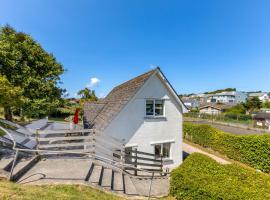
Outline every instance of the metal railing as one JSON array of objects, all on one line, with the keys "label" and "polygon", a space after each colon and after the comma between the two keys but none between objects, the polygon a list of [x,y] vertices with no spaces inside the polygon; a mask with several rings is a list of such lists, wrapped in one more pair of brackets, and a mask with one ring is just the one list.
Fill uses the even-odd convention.
[{"label": "metal railing", "polygon": [[[162,158],[156,159],[147,158],[140,156],[142,155],[155,156],[152,154],[135,150],[136,151],[125,151],[124,143],[108,135],[97,134],[98,132],[93,129],[71,130],[39,130],[38,128],[32,138],[36,140],[37,144],[36,149],[27,149],[18,147],[15,139],[6,129],[0,126],[0,129],[6,133],[10,137],[13,142],[13,146],[12,149],[15,150],[15,154],[9,176],[9,180],[12,180],[13,172],[20,152],[35,153],[39,155],[54,154],[67,154],[84,155],[91,159],[107,164],[127,175],[136,177],[138,171],[150,174],[151,176],[151,180],[149,188],[149,197],[150,199],[153,179],[156,173],[162,173],[163,162]],[[144,166],[158,167],[158,170],[143,169]],[[125,170],[127,169],[136,171],[134,175],[132,175]],[[155,163],[148,163],[138,162],[138,160],[149,161]],[[136,163],[132,162],[132,158],[136,160]],[[131,159],[131,162],[127,162],[127,159]],[[82,148],[75,149],[80,146]],[[135,152],[135,157],[133,154]]]}]

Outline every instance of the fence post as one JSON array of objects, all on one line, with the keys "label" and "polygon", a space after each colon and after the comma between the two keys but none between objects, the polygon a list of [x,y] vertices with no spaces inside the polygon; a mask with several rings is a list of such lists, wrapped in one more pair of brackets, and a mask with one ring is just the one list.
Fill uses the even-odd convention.
[{"label": "fence post", "polygon": [[134,164],[135,168],[134,175],[137,176],[137,148],[135,148],[135,162],[134,160],[135,166]]},{"label": "fence post", "polygon": [[16,150],[14,159],[12,165],[9,177],[9,179],[11,182],[13,178],[12,175],[13,177],[13,172],[16,164],[19,152],[20,151]]},{"label": "fence post", "polygon": [[161,175],[163,171],[163,156],[161,154]]},{"label": "fence post", "polygon": [[150,200],[151,196],[152,185],[154,176],[154,172],[152,172],[152,174],[150,182],[149,191],[148,196],[148,200]]},{"label": "fence post", "polygon": [[93,152],[94,160],[96,157],[96,136],[95,129],[93,129]]},{"label": "fence post", "polygon": [[124,170],[125,156],[125,143],[124,145],[125,141],[123,138],[122,143],[121,149],[121,153],[120,156],[121,154],[121,158],[122,172]]},{"label": "fence post", "polygon": [[[37,128],[36,131],[36,141],[37,145],[36,146],[36,150],[40,149],[38,148],[39,146],[39,130],[41,129]],[[37,150],[36,155],[38,155],[39,154]]]}]

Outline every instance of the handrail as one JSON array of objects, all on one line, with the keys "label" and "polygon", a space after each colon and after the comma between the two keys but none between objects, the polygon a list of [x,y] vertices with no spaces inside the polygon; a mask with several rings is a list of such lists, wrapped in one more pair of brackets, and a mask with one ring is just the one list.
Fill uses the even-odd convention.
[{"label": "handrail", "polygon": [[6,133],[11,139],[13,143],[13,149],[16,148],[16,142],[13,136],[4,128],[0,126],[0,129]]},{"label": "handrail", "polygon": [[[98,161],[106,163],[111,165],[112,168],[117,168],[122,173],[126,175],[133,176],[137,177],[128,173],[123,169],[127,168],[135,170],[137,175],[137,171],[139,171],[151,174],[151,180],[149,188],[148,199],[150,199],[151,195],[152,185],[155,172],[156,173],[163,173],[161,172],[150,171],[140,167],[125,163],[122,160],[126,158],[121,154],[125,154],[123,143],[120,147],[120,161],[113,160],[96,154],[94,148],[94,152],[81,152],[83,151],[77,152],[69,150],[63,150],[59,151],[51,150],[29,149],[27,149],[17,148],[16,141],[13,136],[9,133],[9,131],[4,128],[0,126],[0,129],[4,131],[11,139],[13,143],[13,145],[12,149],[16,151],[14,158],[9,176],[9,180],[12,180],[13,171],[15,167],[17,159],[19,155],[19,151],[26,152],[34,152],[38,153],[39,152],[43,152],[61,154],[71,154],[86,155],[91,158]],[[91,131],[94,135],[95,138],[95,131],[91,129]],[[84,130],[84,132],[89,132],[89,130]],[[94,143],[99,141],[94,139]],[[38,130],[35,135],[38,136]],[[72,133],[73,129],[72,131],[71,129],[69,133]],[[121,145],[120,141],[114,140],[120,143]],[[109,141],[110,145],[113,143]],[[161,167],[162,165],[162,159],[161,161]],[[170,172],[166,172],[167,175]],[[115,146],[116,144],[112,145]],[[139,152],[142,153],[144,152]]]},{"label": "handrail", "polygon": [[[133,169],[137,169],[137,170],[153,174],[153,171],[146,170],[142,168],[138,167],[135,167],[132,165],[118,162],[105,157],[99,156],[95,154],[91,153],[78,152],[74,151],[74,152],[66,150],[57,151],[53,150],[42,150],[30,149],[14,148],[14,150],[16,150],[26,152],[46,152],[60,154],[73,154],[86,155],[90,156],[95,159],[95,158],[101,160],[110,162],[110,164],[115,164],[117,167],[117,164],[119,164],[118,166],[129,167]],[[169,172],[166,172],[166,174],[169,174]],[[123,171],[126,175],[127,173]],[[161,173],[159,172],[154,172],[157,173]],[[118,169],[122,170],[121,168]]]}]

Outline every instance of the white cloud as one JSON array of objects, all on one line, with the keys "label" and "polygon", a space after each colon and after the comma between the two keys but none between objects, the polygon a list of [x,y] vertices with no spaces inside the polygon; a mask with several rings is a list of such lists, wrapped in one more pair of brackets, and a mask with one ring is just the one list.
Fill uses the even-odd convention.
[{"label": "white cloud", "polygon": [[91,78],[90,79],[90,83],[86,86],[90,88],[91,88],[99,84],[100,83],[100,79],[96,78],[97,77],[93,77]]}]

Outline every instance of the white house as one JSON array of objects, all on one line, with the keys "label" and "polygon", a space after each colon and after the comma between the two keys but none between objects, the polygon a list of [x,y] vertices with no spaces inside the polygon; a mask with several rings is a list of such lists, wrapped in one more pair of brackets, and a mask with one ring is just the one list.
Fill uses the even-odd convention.
[{"label": "white house", "polygon": [[182,102],[173,88],[159,68],[157,68],[128,81],[116,87],[102,100],[95,103],[91,102],[85,104],[84,111],[84,124],[85,128],[95,128],[102,134],[108,135],[125,142],[125,148],[134,149],[145,152],[152,153],[158,156],[162,155],[164,159],[164,164],[169,168],[173,168],[182,163],[182,131],[183,113],[187,112],[187,109]]},{"label": "white house", "polygon": [[229,92],[224,92],[208,95],[208,99],[207,102],[210,103],[218,103],[216,102],[223,103],[231,103],[238,104],[236,103],[246,102],[248,95],[247,97],[247,93],[238,91],[231,91]]},{"label": "white house", "polygon": [[264,92],[260,92],[256,93],[251,93],[249,94],[249,98],[256,97],[257,97],[261,100],[259,101],[265,102],[270,101],[270,97],[269,99],[268,93]]},{"label": "white house", "polygon": [[198,108],[199,106],[200,105],[198,100],[194,99],[192,99],[182,98],[182,100],[185,106],[190,109]]}]

